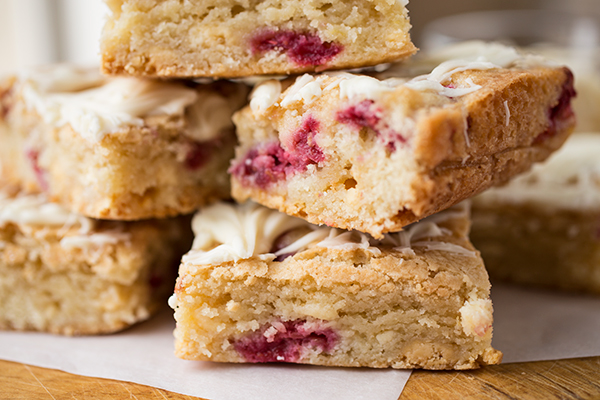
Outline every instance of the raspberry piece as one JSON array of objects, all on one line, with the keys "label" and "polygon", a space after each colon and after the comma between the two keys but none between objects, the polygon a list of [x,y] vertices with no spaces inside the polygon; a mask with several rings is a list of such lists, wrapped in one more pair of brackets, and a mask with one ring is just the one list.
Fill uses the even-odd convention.
[{"label": "raspberry piece", "polygon": [[243,184],[257,186],[263,189],[274,183],[285,179],[297,173],[306,171],[308,165],[317,164],[325,159],[323,152],[315,140],[319,125],[318,121],[309,116],[304,121],[301,127],[291,135],[289,150],[285,151],[279,142],[273,142],[250,150],[240,162],[230,168],[230,173],[240,178]]},{"label": "raspberry piece", "polygon": [[270,324],[253,333],[234,342],[234,349],[248,362],[254,363],[277,362],[296,362],[300,360],[306,350],[316,350],[327,353],[333,349],[338,341],[338,335],[330,328],[320,328],[317,323],[309,323],[304,320],[295,320]]},{"label": "raspberry piece", "polygon": [[389,127],[382,119],[382,110],[378,108],[373,100],[364,100],[358,103],[338,112],[335,119],[344,124],[348,124],[358,129],[367,128],[375,132],[377,137],[387,148],[390,152],[394,152],[398,147],[399,144],[404,144],[408,141],[403,136]]},{"label": "raspberry piece", "polygon": [[323,65],[343,50],[343,46],[339,44],[328,42],[324,43],[317,35],[306,32],[282,31],[268,30],[258,34],[251,41],[251,45],[253,53],[262,53],[270,51],[276,51],[280,53],[286,53],[289,58],[295,63],[301,66],[312,66]]},{"label": "raspberry piece", "polygon": [[563,126],[568,125],[574,116],[571,100],[576,96],[576,92],[574,88],[574,77],[571,71],[566,68],[567,78],[563,85],[561,95],[557,104],[548,111],[549,126],[546,131],[537,136],[534,140],[534,144],[536,144],[553,137],[560,131],[563,129]]},{"label": "raspberry piece", "polygon": [[44,191],[48,191],[49,187],[46,177],[46,171],[40,167],[38,159],[39,159],[39,151],[31,149],[27,149],[25,153],[27,159],[28,159],[32,169],[33,169],[37,181],[40,187]]},{"label": "raspberry piece", "polygon": [[214,148],[214,144],[210,142],[203,142],[203,143],[192,141],[190,144],[190,148],[186,154],[184,162],[185,167],[189,170],[194,171],[199,169],[207,163],[211,156],[213,152]]}]

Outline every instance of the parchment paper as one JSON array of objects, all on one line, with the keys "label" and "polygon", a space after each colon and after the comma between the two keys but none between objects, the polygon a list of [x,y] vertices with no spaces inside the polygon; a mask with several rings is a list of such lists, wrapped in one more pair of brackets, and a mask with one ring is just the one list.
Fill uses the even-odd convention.
[{"label": "parchment paper", "polygon": [[549,360],[595,356],[600,356],[600,296],[587,296],[541,290],[527,289],[506,285],[492,284],[492,299],[494,307],[494,327],[493,346],[504,353],[503,363]]},{"label": "parchment paper", "polygon": [[[269,365],[238,365],[185,361],[173,357],[172,314],[168,308],[156,318],[119,334],[99,337],[71,338],[35,333],[0,332],[0,358],[84,375],[135,382],[184,394],[216,400],[242,399],[248,400],[284,397],[288,400],[327,399],[335,398],[397,400],[410,375],[408,371],[331,368],[277,364]],[[495,284],[492,290],[495,317],[494,326],[494,347],[504,352],[504,362],[520,362],[600,355],[600,297],[575,295],[520,288]]]},{"label": "parchment paper", "polygon": [[410,371],[318,367],[280,364],[252,365],[211,363],[180,360],[173,355],[173,330],[175,326],[171,310],[167,307],[158,317],[119,334],[94,337],[65,337],[36,333],[0,332],[0,359],[15,361],[48,368],[58,369],[76,374],[134,382],[164,389],[183,394],[215,400],[259,400],[282,398],[289,400],[373,399],[396,400],[410,375]]}]

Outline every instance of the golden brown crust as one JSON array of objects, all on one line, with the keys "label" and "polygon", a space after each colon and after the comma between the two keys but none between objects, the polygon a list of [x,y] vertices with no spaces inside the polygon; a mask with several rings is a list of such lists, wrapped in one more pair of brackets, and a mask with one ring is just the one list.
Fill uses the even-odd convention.
[{"label": "golden brown crust", "polygon": [[132,76],[154,78],[188,78],[207,77],[223,79],[251,77],[258,75],[291,75],[318,71],[363,68],[384,63],[394,62],[409,57],[418,50],[412,44],[405,49],[390,54],[382,55],[375,59],[365,59],[355,54],[350,54],[343,59],[339,60],[333,65],[326,68],[304,67],[288,62],[276,61],[258,66],[252,65],[231,69],[222,64],[216,64],[210,68],[199,68],[195,65],[201,64],[202,58],[198,57],[190,60],[188,64],[181,64],[175,55],[159,53],[147,58],[133,55],[125,51],[118,54],[103,53],[102,73],[110,75]]}]

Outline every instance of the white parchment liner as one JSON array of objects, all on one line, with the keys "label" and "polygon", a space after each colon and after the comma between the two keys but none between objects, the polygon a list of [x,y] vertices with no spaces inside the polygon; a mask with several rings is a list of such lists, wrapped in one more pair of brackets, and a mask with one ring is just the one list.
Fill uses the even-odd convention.
[{"label": "white parchment liner", "polygon": [[[335,398],[397,400],[410,375],[408,371],[316,367],[278,364],[262,365],[240,365],[185,361],[174,358],[172,331],[174,327],[170,310],[165,310],[157,318],[121,333],[109,336],[72,338],[36,333],[0,332],[0,358],[90,376],[135,382],[184,394],[216,400],[244,399],[248,400],[284,397],[288,400],[327,399]],[[504,362],[520,362],[592,356],[600,356],[600,297],[584,296],[525,289],[495,284],[491,293],[494,306],[494,347],[504,352]]]}]

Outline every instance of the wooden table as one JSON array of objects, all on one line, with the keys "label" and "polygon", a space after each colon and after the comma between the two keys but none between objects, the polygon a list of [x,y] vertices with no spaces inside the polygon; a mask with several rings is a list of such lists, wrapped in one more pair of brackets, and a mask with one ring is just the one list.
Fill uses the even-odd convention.
[{"label": "wooden table", "polygon": [[[440,372],[424,371],[413,372],[399,400],[421,400],[446,399],[450,400],[501,399],[600,399],[600,357],[501,365],[488,367],[473,371],[444,371]],[[96,399],[100,400],[119,399],[168,399],[176,400],[185,399],[192,400],[196,398],[133,383],[79,376],[63,372],[0,360],[0,399],[22,400],[39,399]]]}]

